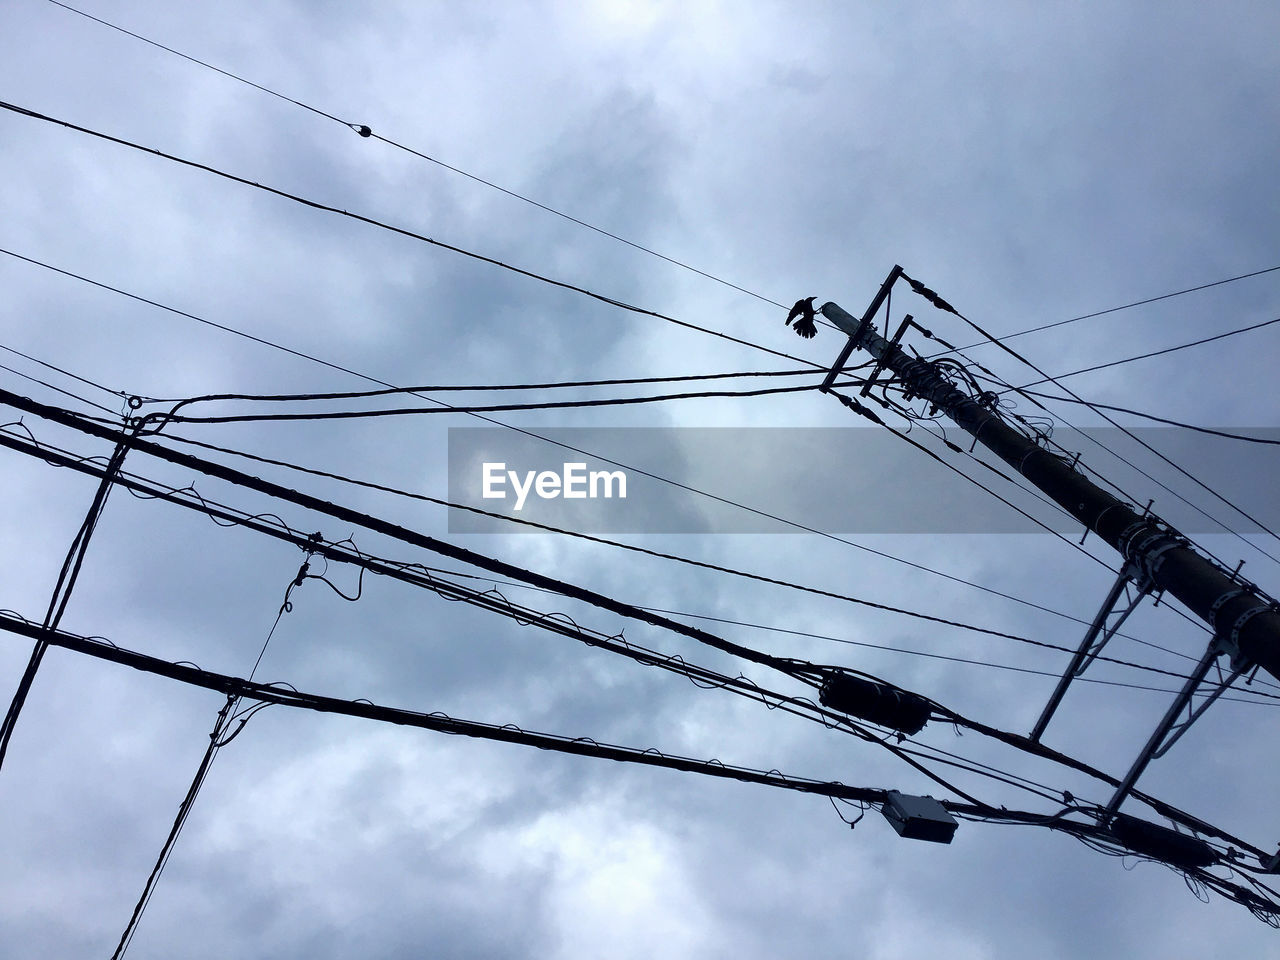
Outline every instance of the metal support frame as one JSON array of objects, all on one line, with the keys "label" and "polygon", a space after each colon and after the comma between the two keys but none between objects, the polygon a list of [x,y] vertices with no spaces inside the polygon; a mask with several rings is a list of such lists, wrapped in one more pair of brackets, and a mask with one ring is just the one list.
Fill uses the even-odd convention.
[{"label": "metal support frame", "polygon": [[[1058,683],[1030,734],[1030,739],[1038,741],[1061,702],[1070,683],[1087,669],[1129,616],[1150,591],[1150,583],[1134,564],[1128,562],[1122,569],[1086,633],[1070,664]],[[1123,610],[1116,610],[1122,594],[1129,603]],[[1137,591],[1133,598],[1129,596],[1130,585],[1136,586]]]},{"label": "metal support frame", "polygon": [[[860,391],[860,396],[866,397],[875,385],[878,377],[884,369],[884,362],[881,358],[876,363]],[[904,318],[889,342],[893,346],[898,346],[903,335],[908,328],[915,325],[912,317],[909,313]]]},{"label": "metal support frame", "polygon": [[[895,282],[902,275],[903,271],[900,265],[895,265],[890,272],[871,302],[856,328],[849,329],[847,323],[842,323],[827,314],[828,318],[832,320],[849,338],[821,385],[820,390],[825,393],[829,391],[836,378],[843,369],[854,349],[860,346],[862,339]],[[845,318],[851,319],[848,314],[844,314]]]},{"label": "metal support frame", "polygon": [[[1151,761],[1163,756],[1217,698],[1223,694],[1250,665],[1240,662],[1233,662],[1229,673],[1225,673],[1216,662],[1219,657],[1227,654],[1226,644],[1215,638],[1187,680],[1106,806],[1103,820],[1110,820]],[[1192,706],[1193,699],[1211,668],[1217,668],[1219,679],[1199,705]],[[1185,720],[1178,720],[1184,709],[1188,712]]]},{"label": "metal support frame", "polygon": [[1187,718],[1173,725],[1167,732],[1167,736],[1153,752],[1152,759],[1158,759],[1164,756],[1183,734],[1203,713],[1218,698],[1244,673],[1247,667],[1243,666],[1224,671],[1220,663],[1214,661],[1213,668],[1217,673],[1217,679],[1212,690],[1206,694],[1198,706],[1192,706],[1195,690],[1186,703]]}]

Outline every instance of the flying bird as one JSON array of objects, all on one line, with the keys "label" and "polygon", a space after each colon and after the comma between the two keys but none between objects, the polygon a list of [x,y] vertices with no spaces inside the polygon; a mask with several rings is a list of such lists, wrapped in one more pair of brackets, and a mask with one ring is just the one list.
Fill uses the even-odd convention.
[{"label": "flying bird", "polygon": [[794,330],[801,337],[807,339],[813,338],[816,334],[814,301],[816,297],[808,297],[795,302],[788,315],[786,325],[791,326],[793,319],[795,322]]}]

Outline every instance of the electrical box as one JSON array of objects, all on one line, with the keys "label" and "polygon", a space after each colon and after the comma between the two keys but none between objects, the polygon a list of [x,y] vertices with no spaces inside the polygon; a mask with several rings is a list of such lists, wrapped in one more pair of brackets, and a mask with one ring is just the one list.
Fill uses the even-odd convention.
[{"label": "electrical box", "polygon": [[933,711],[933,703],[926,698],[881,681],[874,681],[853,675],[836,672],[826,677],[820,691],[820,702],[824,705],[867,721],[911,735],[920,731],[928,721]]},{"label": "electrical box", "polygon": [[1206,867],[1217,863],[1221,858],[1215,849],[1200,839],[1133,816],[1117,813],[1109,826],[1110,834],[1130,850],[1177,866],[1188,867]]},{"label": "electrical box", "polygon": [[891,790],[882,808],[882,813],[901,837],[945,844],[950,843],[958,825],[956,821],[940,802],[929,796],[912,796]]}]

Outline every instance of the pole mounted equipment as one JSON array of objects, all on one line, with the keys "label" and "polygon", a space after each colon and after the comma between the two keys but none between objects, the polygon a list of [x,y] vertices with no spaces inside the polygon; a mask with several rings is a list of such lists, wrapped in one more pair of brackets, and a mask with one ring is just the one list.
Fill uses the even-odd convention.
[{"label": "pole mounted equipment", "polygon": [[[1014,469],[1122,556],[1124,570],[1037,724],[1033,738],[1039,737],[1072,678],[1088,665],[1124,617],[1112,617],[1123,590],[1132,582],[1140,593],[1167,591],[1214,631],[1210,646],[1107,806],[1106,815],[1111,818],[1148,763],[1165,751],[1222,691],[1245,671],[1258,667],[1280,680],[1280,605],[1254,585],[1200,553],[1188,539],[1149,510],[1139,511],[1100,488],[1074,467],[1075,463],[1046,448],[1040,437],[1029,437],[1009,424],[988,404],[983,404],[966,392],[942,365],[912,355],[877,332],[873,320],[898,278],[906,278],[914,290],[938,308],[959,315],[956,309],[895,265],[860,319],[831,301],[823,304],[819,312],[849,337],[821,387],[826,393],[854,350],[865,349],[877,362],[877,368],[889,372],[908,395],[923,399]],[[1216,667],[1219,678],[1214,688],[1197,707],[1192,705],[1206,676]],[[1230,661],[1227,671],[1216,664],[1221,656]],[[1187,720],[1178,721],[1186,709]]]}]

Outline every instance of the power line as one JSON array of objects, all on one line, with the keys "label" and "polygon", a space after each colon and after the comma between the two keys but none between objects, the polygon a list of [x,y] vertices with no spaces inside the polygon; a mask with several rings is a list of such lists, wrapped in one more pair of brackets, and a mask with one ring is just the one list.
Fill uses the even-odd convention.
[{"label": "power line", "polygon": [[[769,625],[748,621],[653,607],[648,609],[670,615],[756,629],[779,634],[828,641],[847,645],[982,667],[1058,679],[1062,673],[1037,669],[906,648]],[[1102,685],[1167,694],[1178,693],[1175,689],[1101,679],[1096,677],[1082,676],[1077,678],[1077,682],[1090,682]],[[1225,700],[1258,705],[1275,706],[1267,700],[1250,697],[1232,697],[1224,695],[1218,698],[1218,702]],[[512,582],[511,586],[536,589]],[[1273,695],[1259,695],[1275,699]],[[454,574],[464,576],[477,576],[464,574]]]},{"label": "power line", "polygon": [[[834,389],[834,384],[826,390],[853,412],[883,427],[912,447],[924,453],[941,465],[1011,508],[1017,513],[1113,573],[1118,572],[1103,560],[1084,549],[1083,545],[1073,542],[1061,533],[968,474],[952,463],[913,439],[903,432],[892,427],[872,411],[855,399]],[[943,438],[943,442],[956,452],[961,452],[961,448]],[[992,471],[1011,482],[1011,478],[999,471]]]},{"label": "power line", "polygon": [[[888,791],[785,775],[780,773],[666,754],[653,748],[641,749],[599,742],[589,737],[574,738],[525,730],[513,724],[498,725],[454,718],[440,712],[423,713],[356,700],[346,700],[249,681],[201,669],[189,664],[173,663],[122,648],[108,642],[41,628],[12,615],[0,615],[0,629],[26,636],[38,636],[50,644],[233,697],[420,728],[451,734],[518,744],[568,754],[635,763],[831,797],[866,805],[883,805],[889,798]],[[1102,823],[1064,820],[1066,814],[1080,810],[1096,817],[1094,808],[1070,806],[1053,815],[1029,813],[980,803],[942,800],[943,807],[955,815],[994,822],[1032,824],[1063,831],[1118,852],[1129,853]],[[1183,868],[1202,882],[1211,882],[1219,892],[1272,918],[1278,909],[1272,900],[1208,873],[1202,868]],[[1197,820],[1211,835],[1222,836],[1221,831]],[[1214,848],[1217,863],[1225,859],[1221,851]],[[1271,892],[1265,885],[1254,883],[1262,891]],[[1236,845],[1247,849],[1251,846],[1238,841]],[[1234,867],[1239,862],[1227,855]]]},{"label": "power line", "polygon": [[[148,403],[189,403],[219,401],[286,402],[370,398],[408,393],[518,391],[537,391],[570,388],[706,381],[729,379],[787,377],[810,375],[818,371],[810,369],[794,370],[746,371],[670,376],[622,378],[532,383],[478,384],[468,385],[442,384],[395,387],[365,391],[321,392],[297,394],[262,394],[232,393],[212,394],[182,398],[144,398]],[[846,368],[845,373],[857,368]]]},{"label": "power line", "polygon": [[[1040,604],[872,547],[782,517],[677,481],[638,467],[605,457],[513,424],[474,412],[469,415],[485,422],[618,467],[755,515],[856,549],[862,552],[1007,600],[1083,623],[1079,618],[1053,610]],[[215,322],[163,303],[14,252],[0,247],[0,252],[34,265],[245,339],[394,390],[401,389],[383,380],[257,336],[227,325]],[[448,403],[422,394],[416,395],[449,409]]]},{"label": "power line", "polygon": [[[210,70],[339,124],[365,137],[370,137],[552,214],[774,306],[785,309],[786,305],[584,221],[420,151],[380,135],[367,126],[344,120],[328,112],[193,56],[182,52],[129,29],[56,0],[49,0],[57,6],[199,66]],[[1006,335],[1005,340],[1161,301],[1254,277],[1280,271],[1277,265],[1135,301]],[[983,340],[958,350],[967,350],[993,341]]]},{"label": "power line", "polygon": [[[465,599],[522,623],[581,639],[582,628],[567,618],[555,615],[539,616],[516,608],[500,594],[489,591],[483,594],[465,590],[458,585],[431,575],[430,571],[418,564],[394,564],[364,555],[352,547],[328,543],[316,535],[304,536],[295,532],[277,515],[250,516],[215,505],[188,487],[181,490],[159,488],[124,475],[117,475],[113,482],[139,494],[198,510],[223,525],[239,525],[287,542],[313,553],[429,589],[445,598]],[[971,720],[930,701],[947,722],[956,722],[1021,750],[1072,768],[1114,786],[1118,781],[1103,772],[1021,735],[1007,733]],[[1200,832],[1206,832],[1261,856],[1261,851],[1179,810],[1136,790],[1134,795],[1159,813]],[[64,466],[96,477],[105,472],[88,460],[51,452],[52,448],[38,446],[33,450],[0,434],[0,443],[25,452],[30,452],[56,466]],[[763,689],[747,680],[753,700]],[[842,716],[841,723],[856,733],[858,728]],[[680,657],[666,658],[668,668],[673,661],[685,666]],[[912,763],[902,752],[889,748],[903,760]],[[188,494],[193,500],[185,499],[177,494]],[[264,519],[274,520],[274,524],[264,523]],[[934,776],[913,763],[929,776]]]},{"label": "power line", "polygon": [[366,137],[372,138],[575,224],[766,303],[786,310],[785,305],[746,288],[585,221],[425,153],[376,133],[368,126],[345,121],[325,111],[158,42],[140,34],[56,0],[49,0],[55,5],[195,64],[335,122]]},{"label": "power line", "polygon": [[1073,397],[1058,396],[1030,390],[1019,390],[1033,396],[1058,401],[1084,405],[1096,409],[1103,409],[1135,416],[1148,420],[1202,433],[1245,442],[1264,445],[1280,445],[1280,440],[1255,437],[1191,424],[1124,407],[1083,400]]},{"label": "power line", "polygon": [[[877,602],[824,590],[790,581],[783,580],[677,555],[661,552],[592,535],[555,527],[524,519],[511,517],[463,504],[459,504],[367,481],[363,481],[282,461],[221,447],[176,436],[169,439],[271,465],[285,468],[405,497],[508,521],[550,532],[558,533],[655,557],[779,586],[853,603],[871,608],[972,631],[1001,638],[1013,640],[1035,646],[1074,654],[1073,649],[1023,636]],[[317,504],[327,503],[307,495],[292,491],[258,478],[254,478],[212,462],[191,457],[147,442],[143,449],[153,455],[226,479],[221,470],[240,478],[248,478],[252,483],[242,483],[234,479],[229,482],[253,487],[254,483],[266,484],[278,491],[285,491],[290,495],[276,494],[287,500],[301,496]],[[1186,675],[1149,666],[1100,655],[1097,659],[1152,672],[1164,674],[1183,680],[1187,679]],[[83,421],[77,426],[73,420],[53,416],[48,418],[83,431],[102,437],[113,435],[112,431]],[[359,516],[376,523],[384,523],[372,517],[329,504],[325,506],[347,512],[349,516],[340,517],[344,519]],[[10,398],[7,402],[24,409],[28,408]],[[552,592],[565,593],[556,587],[551,587]],[[1073,620],[1078,619],[1065,614],[1058,614]],[[484,562],[477,565],[490,569]],[[404,539],[394,534],[388,534],[399,539]],[[628,608],[641,609],[628,604]],[[367,526],[367,522],[355,521]],[[499,561],[487,561],[491,563],[502,563]],[[0,391],[1,399],[5,391]],[[312,509],[322,509],[313,505]],[[47,411],[55,408],[43,408]],[[590,604],[596,601],[587,600]],[[474,564],[475,560],[467,560]],[[370,529],[380,529],[376,526]],[[463,548],[450,548],[458,550]]]},{"label": "power line", "polygon": [[[604,457],[524,428],[473,412],[471,416],[486,422],[619,467],[713,500],[859,550],[1004,599],[1081,623],[1088,623],[1081,619],[1034,602],[927,566],[779,516],[630,465]],[[403,389],[371,376],[217,322],[211,321],[163,303],[5,249],[0,247],[0,252],[32,264],[243,338],[383,386],[397,392]],[[450,408],[448,403],[417,393],[425,400]],[[1120,634],[1143,643],[1147,642],[1125,634]],[[236,451],[224,451],[238,455]]]},{"label": "power line", "polygon": [[[1006,341],[1034,333],[1089,319],[1094,318],[1204,290],[1242,280],[1280,271],[1280,265],[1262,269],[1135,301],[1071,318],[1045,324],[1002,336],[999,340]],[[951,352],[959,352],[999,342],[989,337],[961,348],[952,348],[925,358],[933,359]]]},{"label": "power line", "polygon": [[[335,411],[312,413],[252,414],[216,416],[190,416],[165,413],[156,415],[160,422],[214,424],[249,422],[316,421],[343,419],[359,419],[422,414],[458,414],[504,412],[633,405],[676,400],[716,398],[741,398],[811,391],[819,389],[819,383],[741,391],[707,391],[633,397],[621,397],[470,406]],[[840,386],[858,386],[858,382],[849,382]]]},{"label": "power line", "polygon": [[[564,290],[570,291],[628,312],[655,318],[798,363],[807,363],[804,359],[772,349],[756,343],[616,299],[580,286],[513,265],[377,219],[348,211],[240,177],[222,170],[69,122],[48,116],[26,108],[0,101],[0,109],[59,126],[144,153],[150,154],[180,165],[206,172],[223,179],[283,198],[310,208],[334,214],[437,247]],[[817,369],[825,369],[816,364],[811,364]]]},{"label": "power line", "polygon": [[[647,612],[594,591],[513,565],[429,536],[371,515],[312,496],[230,468],[139,439],[133,442],[132,448],[158,458],[258,492],[379,533],[396,540],[519,580],[552,589],[564,595],[622,616],[677,633],[725,652],[794,675],[801,662],[755,651],[696,628]],[[123,435],[71,413],[0,390],[0,401],[30,413],[101,439],[118,439]]]},{"label": "power line", "polygon": [[[112,955],[112,960],[119,960],[124,956],[134,937],[143,914],[148,906],[160,878],[170,858],[179,835],[184,827],[217,753],[225,743],[224,736],[231,712],[239,701],[238,697],[229,694],[225,704],[218,714],[213,729],[209,735],[209,743],[186,794],[179,806],[178,812],[118,943]],[[0,622],[0,628],[9,629],[7,625]]]},{"label": "power line", "polygon": [[1198,346],[1269,326],[1280,322],[1280,317],[1189,342],[1180,344],[1114,361],[1094,365],[1063,374],[1052,376],[1045,375],[1041,380],[1033,381],[1016,388],[1011,387],[1007,390],[1000,392],[1019,391],[1049,382],[1060,386],[1059,381],[1085,373],[1109,368],[1141,360],[1160,356]]},{"label": "power line", "polygon": [[[956,722],[989,736],[994,737],[1025,752],[1029,752],[1058,763],[1067,765],[1114,785],[1114,779],[1091,767],[1020,735],[1008,734],[983,724],[978,723],[939,706],[935,705],[949,722]],[[215,518],[220,511],[226,519],[233,523],[240,523],[272,536],[283,539],[289,539],[297,545],[304,546],[310,552],[322,553],[327,557],[356,563],[363,568],[377,569],[370,565],[370,559],[362,555],[352,556],[334,552],[314,536],[303,538],[280,531],[251,520],[242,520],[228,515],[223,511],[212,510],[204,499],[193,494],[200,502],[200,510]],[[64,457],[59,465],[70,466],[81,471],[96,474],[98,469],[83,462],[69,462]],[[403,580],[406,570],[387,569],[384,565],[378,564],[384,568],[378,571]],[[176,499],[162,492],[146,491],[154,495],[183,505],[192,506],[179,498]],[[748,681],[750,687],[748,695],[754,698],[761,693],[761,688]],[[858,732],[857,726],[848,724],[847,718],[839,717],[836,722],[852,727],[853,732]],[[431,589],[440,592],[438,579],[425,584]],[[133,489],[137,485],[128,479],[121,478],[117,481]],[[890,747],[893,752],[906,762],[912,763],[901,751]],[[5,441],[5,445],[20,449],[21,445]],[[538,624],[555,629],[547,624],[546,617]],[[816,668],[820,671],[824,669],[834,669],[842,671],[846,668]],[[275,518],[281,525],[282,529],[287,530],[287,525]],[[529,618],[523,622],[533,622],[534,618]],[[505,606],[508,602],[502,597],[502,601]],[[805,679],[795,674],[791,674],[799,679]],[[929,777],[933,775],[922,769]],[[509,611],[498,610],[508,614]],[[517,613],[516,620],[521,619]],[[591,644],[604,646],[606,644]],[[954,789],[948,784],[948,789]],[[872,678],[881,683],[877,678]]]},{"label": "power line", "polygon": [[[813,780],[729,765],[667,755],[651,748],[646,750],[604,744],[587,737],[572,738],[523,730],[512,724],[497,725],[457,719],[438,712],[426,713],[378,705],[365,700],[348,700],[307,693],[272,684],[251,681],[205,670],[188,663],[175,663],[126,649],[107,641],[44,628],[9,613],[0,613],[0,629],[25,636],[42,638],[51,645],[241,699],[377,720],[454,734],[519,744],[553,751],[658,766],[863,802],[884,802],[885,791],[845,786],[836,782]],[[957,804],[957,810],[995,810],[980,804]]]},{"label": "power line", "polygon": [[[994,337],[941,298],[933,291],[903,274],[914,290],[936,307],[958,317],[981,335],[986,337],[1015,359],[1042,375],[1046,379],[1026,385],[1031,386],[1051,381],[1064,392],[1082,402],[1087,402],[1070,388],[1062,384],[1020,353]],[[1103,412],[1096,411],[1109,423],[1230,508],[1274,537],[1278,536],[1263,523],[1205,484],[1184,468],[1170,459]],[[1094,437],[1088,438],[1096,444],[1226,530],[1251,547],[1276,562],[1280,560],[1226,525],[1206,511],[1103,444]],[[1280,317],[1270,321],[1192,343],[1166,349],[1151,355],[1170,352],[1278,322]],[[1026,396],[1030,401],[1048,412],[1046,408],[1031,396]],[[1004,392],[1017,391],[1022,388],[1008,387]]]},{"label": "power line", "polygon": [[[255,517],[236,516],[197,495],[192,488],[165,490],[123,474],[115,481],[140,497],[161,499],[187,507],[194,506],[175,494],[188,493],[200,502],[197,508],[217,522],[219,514],[231,525],[240,525],[295,544],[306,551],[308,558],[317,554],[360,567],[362,577],[365,570],[429,589],[445,599],[462,600],[511,619],[521,626],[533,626],[580,641],[586,645],[626,656],[644,665],[658,667],[688,678],[698,687],[722,689],[783,711],[859,737],[887,749],[949,789],[956,789],[908,758],[921,752],[894,745],[868,732],[845,714],[826,709],[808,699],[785,696],[739,675],[735,678],[691,664],[679,655],[668,656],[627,641],[621,633],[610,636],[583,628],[565,614],[548,614],[515,605],[496,590],[480,592],[426,573],[425,579],[418,564],[397,565],[360,553],[348,537],[349,550],[325,541],[318,533],[305,538],[295,533],[278,516],[279,530],[262,523]],[[941,761],[1009,784],[1013,775],[932,747],[925,747],[955,759]],[[96,475],[97,469],[47,448],[34,453],[49,463]],[[1105,775],[1037,744],[1032,752],[1104,779]],[[991,729],[938,706],[949,722],[959,723],[984,732]],[[308,565],[305,561],[294,586],[307,575]],[[887,681],[862,674],[882,685]],[[275,623],[288,607],[286,600]],[[823,668],[842,671],[846,668]]]},{"label": "power line", "polygon": [[[624,309],[639,313],[658,317],[680,325],[696,329],[740,343],[770,352],[780,356],[787,356],[788,359],[800,359],[784,355],[752,343],[740,340],[724,334],[694,325],[648,310],[630,305],[576,286],[559,281],[521,269],[463,249],[428,238],[419,234],[359,215],[350,213],[339,209],[284,192],[284,191],[269,187],[246,180],[205,165],[200,164],[171,155],[124,140],[117,138],[86,128],[64,121],[42,115],[28,109],[5,103],[0,102],[0,106],[15,112],[37,119],[57,124],[103,139],[138,150],[155,154],[172,161],[196,168],[201,169],[219,176],[278,195],[315,208],[341,214],[370,224],[376,226],[396,232],[434,245],[443,247],[473,258],[481,260],[541,281],[572,290]],[[1107,366],[1112,366],[1117,363],[1130,362],[1126,361],[1120,361],[1110,364],[1106,364],[1069,374],[1062,375],[1065,376],[1073,376],[1077,373],[1087,372],[1088,370],[1101,369]],[[312,110],[325,116],[331,116],[299,102],[286,97],[281,98]],[[364,135],[369,136],[368,127],[360,127],[338,120],[348,126],[355,128]],[[1218,337],[1210,338],[1201,341],[1197,341],[1197,344],[1189,344],[1184,346],[1192,346],[1225,336],[1231,335],[1229,334],[1223,334]],[[1155,356],[1165,352],[1170,352],[1174,349],[1181,349],[1184,347],[1178,347],[1143,356]],[[175,54],[178,52],[159,44],[153,44]],[[199,63],[203,66],[209,67],[210,65],[194,59],[195,58],[186,57],[194,62]],[[236,79],[243,79],[222,70],[217,71],[225,74]],[[274,94],[274,92],[267,89],[256,84],[250,84],[258,88]],[[1218,497],[1235,509],[1239,509],[1224,498]],[[127,31],[121,31],[145,40],[147,39]],[[983,331],[975,325],[975,329],[980,331],[990,339],[993,339]],[[114,24],[110,24],[105,21],[98,21],[117,29]],[[70,7],[65,8],[77,13],[81,12]],[[1280,317],[1275,320],[1266,323],[1280,322]],[[1129,358],[1131,359],[1142,359],[1143,357]],[[1256,326],[1263,326],[1268,325],[1265,323]],[[1035,383],[1047,382],[1049,381],[1038,381]],[[339,118],[333,117],[329,118],[336,120]],[[1189,473],[1186,475],[1194,479]],[[962,317],[967,322],[972,322]],[[151,44],[153,41],[146,40]],[[66,5],[59,4],[61,7]],[[181,57],[186,55],[179,54]],[[1244,332],[1242,331],[1232,331],[1235,332]],[[1175,295],[1174,293],[1167,296]]]},{"label": "power line", "polygon": [[[355,564],[369,571],[424,586],[448,600],[465,600],[524,624],[532,624],[608,650],[622,636],[591,632],[563,615],[549,615],[518,606],[496,591],[476,592],[431,575],[436,573],[559,596],[558,591],[500,578],[382,560],[359,552],[349,555],[292,529],[276,514],[249,515],[213,501],[197,493],[193,487],[165,488],[123,471],[116,482],[143,499],[158,498],[205,513],[219,526],[236,525],[285,540],[303,549],[313,549],[329,559]],[[1020,672],[1057,677],[1057,673],[1029,669],[811,633],[767,625],[636,604],[651,612],[749,627],[780,634],[817,638],[851,645]],[[102,469],[55,446],[37,442],[25,428],[31,444],[0,433],[0,445],[37,457],[54,466],[66,467],[100,478]],[[1082,676],[1081,681],[1168,693],[1177,691]],[[1135,637],[1129,639],[1188,660],[1198,659]],[[663,656],[623,640],[626,647],[639,649],[644,656],[659,659]],[[1101,656],[1100,660],[1146,669],[1147,667]],[[1238,702],[1262,702],[1254,699],[1221,697]],[[1278,687],[1265,679],[1254,681],[1263,686]],[[179,494],[188,494],[196,503],[182,499]],[[1070,648],[1050,646],[1062,652],[1072,652]],[[262,523],[266,519],[275,520],[275,527]],[[1259,697],[1278,699],[1271,695],[1257,693]],[[615,544],[626,549],[628,544]]]},{"label": "power line", "polygon": [[[627,640],[623,634],[607,634],[580,625],[566,614],[538,611],[513,602],[496,590],[478,591],[435,575],[420,564],[393,563],[359,551],[350,539],[334,544],[315,534],[307,536],[296,531],[275,514],[252,515],[224,506],[201,495],[191,486],[180,488],[167,487],[123,471],[113,481],[141,499],[160,499],[201,512],[220,526],[238,526],[294,544],[310,556],[356,565],[361,570],[389,577],[430,590],[448,601],[463,601],[507,618],[522,626],[531,626],[681,675],[703,688],[720,688],[811,719],[818,719],[827,727],[835,720],[855,729],[845,718],[820,709],[812,701],[782,695],[740,675],[735,678],[692,664],[680,656],[669,656]],[[77,458],[53,445],[16,441],[0,432],[0,445],[37,457],[50,465],[72,469],[99,478],[105,472],[88,458]],[[283,603],[255,665],[253,674],[287,606],[291,590],[305,579],[319,578],[334,586],[323,576],[308,573],[309,563],[305,560]],[[333,587],[345,600],[359,599],[345,594]],[[530,587],[546,594],[556,591]],[[352,544],[345,550],[342,543]]]},{"label": "power line", "polygon": [[0,364],[0,369],[33,383],[42,386],[104,412],[115,417],[116,411],[76,393],[50,383],[46,381],[3,364]]},{"label": "power line", "polygon": [[47,362],[4,344],[0,344],[0,349],[20,357],[47,369],[61,374],[85,385],[93,387],[118,399],[127,399],[127,394],[107,387],[102,384],[69,371],[63,368]]},{"label": "power line", "polygon": [[[816,639],[865,648],[1027,674],[1059,678],[1062,671],[1048,671],[882,644],[787,628],[755,622],[721,617],[693,612],[636,604],[655,613],[751,628],[782,635]],[[555,592],[513,581],[449,569],[422,567],[424,571],[480,581],[498,586],[517,588],[542,593]],[[1177,690],[1083,676],[1077,681],[1162,693],[1177,693]],[[1193,662],[1199,658],[1132,636],[1116,633],[1138,643]],[[1267,705],[1267,699],[1280,699],[1274,695],[1258,693],[1257,697],[1267,698],[1221,696],[1219,700]],[[1279,689],[1280,684],[1261,678],[1254,678],[1254,684]],[[1070,648],[1060,647],[1059,651],[1070,652]]]}]

